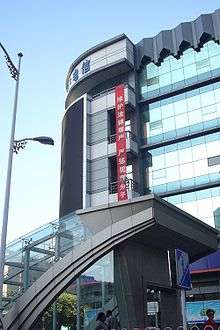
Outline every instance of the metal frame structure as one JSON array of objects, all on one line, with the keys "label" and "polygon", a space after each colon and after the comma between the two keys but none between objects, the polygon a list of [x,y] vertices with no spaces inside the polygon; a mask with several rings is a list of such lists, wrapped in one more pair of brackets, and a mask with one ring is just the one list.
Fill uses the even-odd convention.
[{"label": "metal frame structure", "polygon": [[3,310],[5,314],[12,306],[19,296],[20,296],[45,272],[57,261],[64,256],[76,245],[77,245],[88,236],[88,233],[79,221],[79,218],[73,213],[63,218],[55,220],[43,226],[32,232],[27,234],[12,242],[7,246],[6,253],[4,280],[4,289],[2,298],[3,304]]}]

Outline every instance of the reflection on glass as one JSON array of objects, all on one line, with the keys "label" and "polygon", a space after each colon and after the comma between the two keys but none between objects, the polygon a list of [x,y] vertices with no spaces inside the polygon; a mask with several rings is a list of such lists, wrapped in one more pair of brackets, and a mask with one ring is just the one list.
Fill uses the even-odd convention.
[{"label": "reflection on glass", "polygon": [[198,88],[198,89],[159,101],[150,104],[144,108],[142,123],[143,142],[150,144],[161,142],[165,140],[171,140],[176,137],[179,137],[202,131],[216,127],[220,124],[220,83],[216,83],[205,87]]},{"label": "reflection on glass", "polygon": [[183,194],[171,196],[166,198],[165,199],[169,202],[175,205],[194,216],[200,219],[209,225],[215,227],[220,230],[220,187],[215,187],[217,188],[212,188]]},{"label": "reflection on glass", "polygon": [[140,85],[141,97],[145,99],[157,95],[153,92],[158,89],[160,89],[160,93],[166,92],[173,89],[174,90],[198,81],[202,81],[220,74],[215,71],[220,68],[220,46],[213,41],[209,41],[202,47],[200,51],[195,51],[194,49],[190,48],[184,51],[182,56],[178,60],[171,55],[165,58],[161,65],[157,65],[151,62],[144,67],[141,72],[139,77]]},{"label": "reflection on glass", "polygon": [[81,328],[89,330],[95,328],[95,319],[98,312],[108,310],[115,310],[116,308],[114,289],[113,252],[111,252],[99,260],[81,275],[79,279],[79,286],[77,291],[77,286],[76,282],[73,286],[73,290],[77,295],[77,300],[80,305],[81,315]]},{"label": "reflection on glass", "polygon": [[209,183],[220,181],[220,164],[217,162],[210,166],[209,158],[216,157],[219,155],[220,145],[220,133],[215,133],[209,135],[189,140],[150,150],[148,151],[152,156],[152,165],[148,172],[150,188],[153,192],[158,193],[171,191],[176,189],[187,188]]}]

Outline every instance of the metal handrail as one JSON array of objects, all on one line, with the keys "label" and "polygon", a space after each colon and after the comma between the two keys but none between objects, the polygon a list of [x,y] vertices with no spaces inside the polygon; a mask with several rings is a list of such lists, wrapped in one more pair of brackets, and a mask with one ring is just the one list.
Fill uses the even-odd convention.
[{"label": "metal handrail", "polygon": [[[126,139],[129,139],[135,142],[136,142],[136,135],[132,132],[130,130],[126,130],[125,132],[126,136]],[[109,136],[108,139],[109,143],[112,144],[110,143],[115,143],[116,141],[116,134],[113,134]]]},{"label": "metal handrail", "polygon": [[[133,191],[138,192],[138,183],[132,179],[127,179],[126,177],[125,182],[127,191]],[[114,181],[116,182],[110,182],[110,188],[109,186],[110,194],[114,194],[117,193],[117,189],[118,181]]]}]

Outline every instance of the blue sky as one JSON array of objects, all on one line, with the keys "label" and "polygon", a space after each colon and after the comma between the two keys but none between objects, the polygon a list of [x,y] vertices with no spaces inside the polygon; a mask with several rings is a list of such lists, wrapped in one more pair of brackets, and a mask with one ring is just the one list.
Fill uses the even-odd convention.
[{"label": "blue sky", "polygon": [[[86,0],[82,1],[66,0],[16,0],[12,1],[2,1],[0,5],[0,26],[1,36],[0,40],[7,49],[16,64],[16,55],[19,50],[23,52],[21,80],[16,130],[16,138],[31,137],[45,135],[53,137],[55,141],[55,147],[44,146],[37,143],[29,143],[25,150],[14,156],[8,232],[9,241],[58,217],[59,200],[61,124],[64,111],[65,89],[65,78],[68,68],[72,61],[84,51],[100,42],[119,34],[124,33],[135,43],[145,37],[150,37],[165,29],[174,27],[181,22],[193,20],[202,13],[209,13],[220,7],[220,0],[201,0],[197,1],[189,0],[179,1],[175,0],[157,1],[137,0],[136,2],[127,0],[95,1]],[[2,218],[10,129],[14,92],[14,82],[10,77],[2,53],[0,53],[0,137],[1,144],[0,165],[0,223]]]}]

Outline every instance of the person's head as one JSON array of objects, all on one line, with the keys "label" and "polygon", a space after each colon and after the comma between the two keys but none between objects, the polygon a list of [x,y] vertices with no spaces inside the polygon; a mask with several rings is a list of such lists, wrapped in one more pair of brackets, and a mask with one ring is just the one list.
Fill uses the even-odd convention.
[{"label": "person's head", "polygon": [[103,313],[105,312],[100,312],[97,314],[96,321],[100,321],[104,322],[106,318],[105,314]]},{"label": "person's head", "polygon": [[206,314],[209,319],[214,319],[214,317],[215,311],[212,309],[207,309]]},{"label": "person's head", "polygon": [[112,316],[112,311],[110,310],[109,309],[106,313],[106,317],[108,317]]}]

